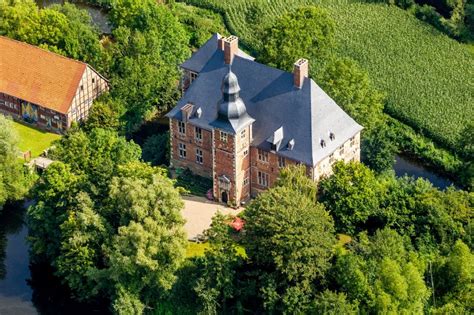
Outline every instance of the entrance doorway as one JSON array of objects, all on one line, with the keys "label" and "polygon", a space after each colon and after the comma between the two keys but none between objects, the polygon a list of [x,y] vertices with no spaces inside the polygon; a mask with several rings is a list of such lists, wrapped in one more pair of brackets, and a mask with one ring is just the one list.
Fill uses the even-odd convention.
[{"label": "entrance doorway", "polygon": [[227,191],[222,191],[221,196],[221,202],[223,203],[227,203],[228,201],[228,196]]}]

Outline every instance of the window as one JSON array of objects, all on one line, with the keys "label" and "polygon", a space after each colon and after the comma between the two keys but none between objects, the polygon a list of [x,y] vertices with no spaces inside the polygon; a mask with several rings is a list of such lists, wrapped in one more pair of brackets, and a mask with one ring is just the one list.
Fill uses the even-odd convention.
[{"label": "window", "polygon": [[320,142],[320,144],[322,148],[326,147],[326,143],[325,140],[321,139]]},{"label": "window", "polygon": [[195,127],[195,139],[198,140],[202,140],[202,129],[198,127]]},{"label": "window", "polygon": [[80,87],[81,91],[85,90],[84,89],[84,86],[82,84]]},{"label": "window", "polygon": [[4,100],[0,100],[0,105],[5,105],[5,101]]},{"label": "window", "polygon": [[352,148],[355,144],[355,137],[352,137],[350,140],[350,145]]},{"label": "window", "polygon": [[196,163],[201,164],[203,164],[203,151],[200,149],[196,149]]},{"label": "window", "polygon": [[280,168],[284,168],[286,166],[286,162],[284,157],[279,156],[278,159],[278,163]]},{"label": "window", "polygon": [[95,78],[92,78],[92,84],[96,83],[95,82]]},{"label": "window", "polygon": [[245,179],[244,177],[243,185],[245,186],[249,184],[249,179],[247,176]]},{"label": "window", "polygon": [[268,174],[264,173],[260,171],[258,171],[258,184],[265,187],[268,187],[268,182],[269,182],[268,178]]},{"label": "window", "polygon": [[190,77],[192,83],[197,77],[197,73],[194,72],[190,72]]},{"label": "window", "polygon": [[248,150],[246,149],[243,154],[244,156],[244,157],[248,155]]},{"label": "window", "polygon": [[258,149],[258,160],[265,162],[268,162],[268,152],[264,151],[260,149]]},{"label": "window", "polygon": [[227,133],[226,133],[222,131],[220,131],[220,137],[221,141],[227,143],[227,139],[228,137]]},{"label": "window", "polygon": [[331,141],[335,140],[335,134],[332,132],[330,132],[329,135],[329,137]]},{"label": "window", "polygon": [[241,131],[241,137],[242,139],[246,137],[246,129],[245,129]]},{"label": "window", "polygon": [[344,145],[341,145],[340,149],[339,147],[339,155],[342,155],[340,156],[344,155],[344,151],[345,153],[344,149]]},{"label": "window", "polygon": [[186,145],[182,143],[179,143],[179,157],[182,158],[186,158]]},{"label": "window", "polygon": [[185,123],[181,121],[178,121],[178,130],[180,134],[185,134],[186,130],[185,125]]},{"label": "window", "polygon": [[334,153],[332,153],[329,157],[329,163],[331,164],[335,161],[334,157]]}]

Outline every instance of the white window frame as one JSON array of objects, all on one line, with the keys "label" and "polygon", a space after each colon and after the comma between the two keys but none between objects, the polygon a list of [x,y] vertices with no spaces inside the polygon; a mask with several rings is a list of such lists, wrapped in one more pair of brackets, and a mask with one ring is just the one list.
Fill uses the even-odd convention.
[{"label": "white window frame", "polygon": [[284,157],[278,156],[278,162],[279,168],[283,168],[286,167],[286,159]]},{"label": "white window frame", "polygon": [[201,141],[202,141],[202,128],[198,127],[195,127],[195,139]]},{"label": "white window frame", "polygon": [[260,171],[258,171],[257,177],[259,186],[268,187],[269,183],[269,175],[267,173]]},{"label": "white window frame", "polygon": [[268,162],[268,152],[265,151],[261,149],[258,149],[258,160],[264,162]]},{"label": "white window frame", "polygon": [[187,134],[186,133],[186,126],[185,122],[181,121],[178,121],[178,132],[183,135]]},{"label": "white window frame", "polygon": [[196,149],[196,163],[199,164],[203,164],[203,151],[201,149],[197,148]]},{"label": "white window frame", "polygon": [[186,145],[183,143],[179,143],[178,148],[179,153],[179,157],[185,159],[186,157]]}]

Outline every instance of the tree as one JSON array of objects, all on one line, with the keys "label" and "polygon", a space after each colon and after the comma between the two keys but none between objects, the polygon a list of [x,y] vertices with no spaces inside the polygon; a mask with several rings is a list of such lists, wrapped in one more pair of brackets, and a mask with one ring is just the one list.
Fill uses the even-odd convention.
[{"label": "tree", "polygon": [[169,132],[165,132],[167,133],[153,135],[147,138],[144,143],[142,149],[142,159],[149,162],[153,165],[169,165],[170,146],[169,139]]},{"label": "tree", "polygon": [[26,193],[30,186],[27,178],[24,174],[20,163],[18,163],[19,151],[17,147],[19,139],[10,120],[0,114],[0,212],[5,202],[9,200],[19,200]]},{"label": "tree", "polygon": [[96,28],[92,26],[91,16],[84,10],[78,9],[75,5],[67,3],[63,5],[55,5],[40,10],[33,0],[18,0],[16,1],[2,1],[0,4],[0,34],[41,47],[60,54],[89,63],[101,69],[102,65],[103,51],[99,41],[99,34]]},{"label": "tree", "polygon": [[444,304],[451,304],[460,307],[459,311],[462,313],[471,313],[474,309],[474,300],[473,296],[474,292],[474,255],[467,245],[458,240],[446,257],[440,257],[435,265],[435,293],[437,298]]},{"label": "tree", "polygon": [[325,92],[352,117],[360,124],[364,126],[366,132],[370,132],[384,120],[383,113],[383,94],[376,89],[371,82],[367,73],[354,61],[348,58],[338,59],[340,58],[331,58],[322,71],[316,75],[319,83]]},{"label": "tree", "polygon": [[173,181],[167,178],[165,170],[153,167],[139,161],[140,148],[110,130],[94,129],[88,133],[75,131],[67,135],[57,144],[53,154],[64,161],[53,163],[45,172],[35,190],[34,197],[36,202],[28,211],[28,218],[33,257],[47,261],[54,269],[56,274],[72,291],[77,300],[86,300],[101,297],[110,298],[115,312],[127,314],[131,312],[140,313],[145,305],[155,304],[173,285],[176,271],[183,260],[186,242],[183,227],[184,222],[180,213],[183,204]]},{"label": "tree", "polygon": [[367,228],[365,224],[370,217],[378,214],[380,205],[379,195],[382,191],[382,187],[377,180],[373,172],[362,164],[353,162],[345,164],[344,162],[337,162],[333,167],[334,174],[331,176],[320,181],[320,200],[331,213],[334,219],[337,230],[342,233],[353,233]]},{"label": "tree", "polygon": [[316,203],[306,195],[295,189],[290,189],[290,185],[275,187],[259,195],[247,208],[245,214],[246,221],[244,242],[248,258],[252,263],[252,268],[257,274],[259,285],[258,291],[263,301],[265,311],[283,311],[288,313],[301,312],[307,308],[313,294],[313,282],[321,281],[330,265],[330,260],[335,239],[332,219],[321,204]]},{"label": "tree", "polygon": [[261,60],[265,63],[287,71],[292,71],[293,65],[299,58],[305,58],[315,62],[329,55],[330,49],[333,45],[334,39],[334,22],[326,11],[320,7],[310,6],[308,7],[302,7],[290,13],[285,14],[278,19],[275,24],[267,29],[263,38],[263,47],[260,56]]},{"label": "tree", "polygon": [[243,264],[243,260],[237,251],[236,245],[230,234],[229,222],[231,222],[234,217],[221,215],[219,212],[212,220],[211,228],[205,232],[210,244],[210,249],[206,251],[205,256],[200,263],[202,272],[198,280],[194,289],[201,302],[201,312],[208,314],[217,314],[218,310],[229,311],[227,301],[237,298],[239,289],[238,280],[238,270]]},{"label": "tree", "polygon": [[339,251],[336,258],[336,262],[331,272],[331,277],[337,285],[337,289],[346,294],[350,302],[359,305],[360,313],[422,313],[430,293],[423,280],[424,265],[416,253],[412,251],[410,242],[391,229],[384,229],[376,232],[373,236],[369,237],[365,233],[361,233],[355,243],[351,244],[348,251]]},{"label": "tree", "polygon": [[116,131],[121,131],[122,125],[120,119],[124,111],[124,105],[117,101],[109,98],[94,101],[93,105],[90,112],[84,127],[85,130],[90,131],[96,128],[108,129]]},{"label": "tree", "polygon": [[362,159],[366,165],[370,167],[374,171],[379,173],[392,170],[395,162],[395,155],[398,150],[395,140],[395,135],[392,129],[383,124],[380,124],[371,131],[365,132],[363,134],[363,138],[361,148]]},{"label": "tree", "polygon": [[111,177],[115,175],[119,165],[138,160],[141,155],[140,147],[132,141],[127,141],[124,137],[120,137],[114,130],[94,129],[87,133],[81,130],[71,132],[59,140],[51,152],[51,156],[55,159],[67,163],[75,174],[87,176],[86,182],[90,193],[99,195],[106,191]]},{"label": "tree", "polygon": [[345,293],[338,293],[327,290],[325,290],[317,296],[311,305],[309,313],[312,314],[324,314],[328,315],[349,314],[354,315],[359,313],[357,305],[351,304],[347,299]]}]

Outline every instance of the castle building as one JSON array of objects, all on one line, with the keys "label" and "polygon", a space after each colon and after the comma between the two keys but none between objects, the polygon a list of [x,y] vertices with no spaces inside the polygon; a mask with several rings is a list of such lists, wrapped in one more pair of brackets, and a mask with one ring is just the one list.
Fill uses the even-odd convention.
[{"label": "castle building", "polygon": [[177,168],[189,168],[193,173],[213,179],[213,194],[216,201],[236,206],[271,186],[278,177],[281,168],[293,164],[304,165],[310,178],[316,181],[322,176],[331,175],[333,163],[339,160],[360,161],[360,133],[362,128],[335,103],[308,75],[308,61],[302,58],[295,63],[293,74],[258,63],[238,48],[238,38],[234,36],[224,38],[216,33],[189,59],[181,65],[183,73],[182,83],[183,97],[167,115],[170,121],[171,165]]},{"label": "castle building", "polygon": [[35,46],[0,36],[0,113],[10,116],[17,120],[25,121],[41,128],[60,133],[69,128],[72,122],[87,119],[93,100],[109,89],[108,81],[89,65],[48,51]]}]

